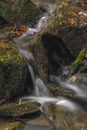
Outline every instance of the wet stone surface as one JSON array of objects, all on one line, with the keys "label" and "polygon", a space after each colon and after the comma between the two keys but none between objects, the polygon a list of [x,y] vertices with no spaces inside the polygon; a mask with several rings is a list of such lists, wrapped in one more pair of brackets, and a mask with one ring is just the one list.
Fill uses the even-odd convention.
[{"label": "wet stone surface", "polygon": [[57,130],[54,128],[56,127],[52,125],[52,121],[51,123],[47,118],[43,117],[39,117],[41,118],[37,118],[33,120],[31,120],[28,122],[26,124],[21,130]]}]

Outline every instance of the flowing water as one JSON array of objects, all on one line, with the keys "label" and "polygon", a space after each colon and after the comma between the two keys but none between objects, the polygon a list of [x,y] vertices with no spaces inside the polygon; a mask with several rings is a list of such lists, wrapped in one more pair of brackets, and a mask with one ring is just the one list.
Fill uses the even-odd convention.
[{"label": "flowing water", "polygon": [[[29,71],[31,76],[34,88],[34,90],[32,94],[32,96],[22,97],[21,98],[23,102],[37,102],[41,104],[40,109],[41,112],[44,113],[46,118],[42,117],[35,119],[26,124],[23,130],[32,130],[36,129],[41,130],[86,130],[87,126],[85,127],[82,126],[81,129],[77,126],[73,123],[73,129],[69,124],[73,122],[75,119],[75,121],[79,122],[78,119],[77,113],[83,110],[82,109],[77,103],[76,103],[67,98],[60,96],[56,97],[52,97],[49,92],[49,91],[44,82],[41,78],[39,72],[38,74],[38,69],[35,63],[35,61],[34,57],[32,53],[29,49],[24,49],[27,48],[32,38],[33,39],[36,35],[37,33],[42,32],[47,27],[48,23],[48,17],[47,13],[45,17],[44,15],[39,21],[36,27],[37,28],[29,28],[25,34],[15,40],[15,44],[16,43],[20,53],[22,54],[25,59],[28,66]],[[71,91],[80,99],[84,101],[87,100],[87,94],[86,96],[87,88],[85,92],[83,89],[79,88],[77,84],[72,84],[72,81],[73,77],[72,77],[66,81],[65,82],[61,80],[62,79],[56,76],[52,76],[54,77],[51,77],[53,81],[57,83],[62,87]],[[49,119],[48,115],[48,112],[45,105],[49,103],[51,103],[55,105],[56,107],[56,112],[54,112],[56,116],[56,118],[53,123],[53,121],[51,117]],[[45,127],[39,123],[47,123],[46,127]],[[87,119],[87,118],[81,117],[85,122]],[[46,120],[50,123],[45,122]],[[52,6],[51,4],[50,8],[51,10],[51,6]],[[52,129],[51,126],[51,124],[52,125]],[[54,11],[49,11],[52,12]],[[55,127],[53,127],[54,126],[55,124]],[[53,10],[55,10],[54,8]],[[63,107],[63,111],[62,109]],[[67,112],[66,110],[67,108]],[[67,118],[66,116],[67,114]],[[38,123],[38,127],[37,125]]]},{"label": "flowing water", "polygon": [[[37,102],[41,104],[40,108],[41,112],[45,114],[46,118],[48,118],[47,115],[48,117],[47,111],[45,105],[48,103],[53,103],[57,108],[57,106],[61,106],[66,109],[70,112],[71,112],[77,115],[76,112],[77,114],[80,110],[81,112],[81,107],[76,103],[75,103],[69,99],[64,97],[55,97],[55,98],[50,96],[49,92],[43,80],[41,79],[39,73],[38,75],[38,70],[36,65],[35,64],[35,60],[32,53],[28,50],[28,51],[24,49],[22,45],[25,45],[26,47],[27,43],[26,45],[27,41],[25,44],[24,41],[24,39],[27,39],[27,37],[31,39],[31,35],[34,38],[36,34],[36,33],[43,32],[43,30],[47,27],[48,21],[48,17],[46,13],[46,16],[42,17],[39,21],[36,27],[37,28],[29,28],[27,31],[27,32],[17,39],[17,45],[20,43],[24,43],[23,44],[21,44],[21,46],[18,46],[20,52],[24,57],[25,58],[28,65],[29,71],[31,75],[34,88],[34,93],[33,91],[32,96],[23,97],[21,98],[23,102]],[[74,76],[69,79],[66,81],[65,82],[61,80],[61,78],[54,76],[52,78],[54,82],[58,83],[60,86],[71,91],[75,94],[75,96],[84,101],[87,99],[87,94],[86,96],[87,89],[85,92],[83,89],[79,88],[77,84],[72,84],[72,81]],[[31,129],[29,130],[33,130],[35,126],[34,125],[32,126],[28,124],[27,124],[23,130],[28,130],[29,127]],[[46,130],[44,128],[40,128],[40,124],[38,128],[38,129],[43,130],[43,129]],[[51,117],[49,120],[53,121],[52,120]],[[31,64],[31,60],[32,62],[34,64]],[[62,130],[61,128],[57,130]],[[67,130],[69,129],[70,130],[68,126]],[[60,118],[62,121],[61,117]],[[22,48],[20,47],[22,46]],[[51,6],[50,7],[51,9]],[[28,40],[29,42],[29,39]]]}]

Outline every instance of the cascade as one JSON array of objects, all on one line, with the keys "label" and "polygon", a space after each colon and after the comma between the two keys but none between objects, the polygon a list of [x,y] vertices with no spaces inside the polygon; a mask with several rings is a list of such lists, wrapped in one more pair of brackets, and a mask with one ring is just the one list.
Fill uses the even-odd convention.
[{"label": "cascade", "polygon": [[[42,17],[39,21],[36,27],[37,28],[28,28],[28,30],[23,35],[16,39],[17,46],[19,50],[20,53],[22,54],[26,61],[28,65],[29,71],[31,75],[32,80],[34,88],[34,92],[33,92],[32,96],[24,97],[22,97],[22,101],[27,102],[37,102],[41,104],[41,111],[43,111],[44,105],[45,104],[49,102],[54,103],[56,105],[62,106],[65,107],[71,111],[75,112],[79,110],[79,106],[68,99],[64,97],[55,97],[55,98],[50,96],[50,94],[44,82],[41,78],[38,72],[38,69],[35,63],[35,60],[33,55],[31,51],[30,53],[30,50],[28,50],[24,49],[24,47],[29,45],[30,40],[34,38],[35,37],[37,33],[43,32],[43,30],[47,27],[49,19],[48,21],[48,17],[49,18],[47,14],[45,15],[47,16]],[[73,85],[70,83],[71,79],[70,79],[66,82],[61,81],[61,79],[55,76],[53,76],[52,79],[59,84],[60,84],[60,86],[66,89],[68,89],[74,92],[75,92],[76,96],[80,98],[87,98],[86,93],[79,88],[77,87],[79,86]]]}]

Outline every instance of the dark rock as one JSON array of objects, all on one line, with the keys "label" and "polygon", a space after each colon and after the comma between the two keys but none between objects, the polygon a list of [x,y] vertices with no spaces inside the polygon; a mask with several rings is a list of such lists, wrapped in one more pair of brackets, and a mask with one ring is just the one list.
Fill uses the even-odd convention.
[{"label": "dark rock", "polygon": [[61,72],[61,70],[64,65],[68,65],[72,60],[74,58],[70,52],[67,48],[65,44],[62,39],[62,38],[55,36],[57,35],[48,34],[50,33],[46,33],[44,34],[43,34],[41,39],[44,46],[46,50],[47,55],[49,64],[49,72],[52,74],[60,74]]},{"label": "dark rock", "polygon": [[65,43],[67,47],[71,52],[74,56],[77,56],[82,49],[87,45],[87,35],[86,37],[87,30],[87,26],[83,27],[85,26],[79,28],[77,27],[70,27],[59,30],[59,33],[64,40]]},{"label": "dark rock", "polygon": [[37,7],[36,6],[36,5],[29,0],[22,0],[24,1],[18,0],[10,0],[5,1],[0,1],[0,16],[6,20],[7,22],[15,24],[29,24],[37,20],[40,16],[41,12],[39,8]]},{"label": "dark rock", "polygon": [[7,23],[6,19],[5,21],[1,16],[0,19],[0,29],[4,27]]}]

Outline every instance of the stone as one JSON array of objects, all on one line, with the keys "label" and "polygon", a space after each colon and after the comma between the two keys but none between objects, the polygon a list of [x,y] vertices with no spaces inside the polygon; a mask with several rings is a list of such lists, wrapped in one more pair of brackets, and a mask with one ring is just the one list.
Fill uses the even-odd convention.
[{"label": "stone", "polygon": [[14,96],[16,96],[24,92],[26,84],[27,70],[28,70],[27,67],[26,63],[21,55],[18,51],[16,47],[10,43],[6,41],[0,40],[0,100],[8,99]]},{"label": "stone", "polygon": [[38,130],[55,130],[55,128],[49,120],[44,117],[40,117],[35,119],[34,119],[26,123],[26,125],[20,130],[29,130],[27,129],[31,130],[35,130],[33,129]]},{"label": "stone", "polygon": [[[62,38],[65,44],[69,50],[73,55],[75,58],[79,53],[84,47],[85,46],[87,45],[87,17],[83,16],[80,16],[79,13],[81,10],[81,6],[80,9],[77,5],[68,3],[69,2],[63,2],[61,6],[59,8],[57,14],[53,20],[53,21],[50,22],[48,26],[45,30],[45,32],[47,32],[55,35]],[[84,10],[83,12],[85,12]],[[72,20],[71,18],[72,16]]]},{"label": "stone", "polygon": [[30,114],[34,115],[33,114],[33,113],[38,112],[40,113],[39,108],[40,105],[38,103],[32,102],[34,103],[23,103],[19,104],[15,103],[5,104],[1,106],[0,107],[0,116],[5,117],[15,117],[13,118],[19,117]]},{"label": "stone", "polygon": [[67,129],[73,130],[77,130],[82,129],[86,130],[87,124],[87,112],[85,112],[81,110],[81,111],[77,113],[73,113],[66,109],[66,108],[59,106],[57,106],[55,113],[56,117],[54,122],[54,126],[55,125],[57,130],[59,129],[60,130],[69,130]]},{"label": "stone", "polygon": [[33,3],[32,4],[31,0],[21,0],[23,1],[19,0],[10,0],[5,1],[0,1],[0,16],[8,22],[14,24],[20,25],[21,24],[30,24],[34,22],[40,17],[41,13],[40,9]]}]

